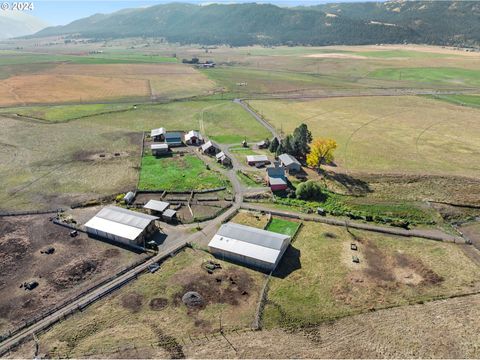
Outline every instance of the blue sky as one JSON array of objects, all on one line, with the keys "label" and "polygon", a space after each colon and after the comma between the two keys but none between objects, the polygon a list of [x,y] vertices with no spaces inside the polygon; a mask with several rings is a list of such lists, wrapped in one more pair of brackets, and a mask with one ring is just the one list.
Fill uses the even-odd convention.
[{"label": "blue sky", "polygon": [[[103,1],[85,0],[83,1],[73,0],[53,1],[43,0],[33,0],[35,8],[31,14],[40,18],[52,25],[61,25],[69,23],[74,20],[92,15],[96,13],[109,13],[126,8],[132,8],[150,6],[163,3],[173,2],[175,0],[139,0],[135,1],[127,0],[117,0]],[[221,3],[244,2],[267,2],[276,4],[281,6],[310,5],[329,2],[341,2],[337,0],[328,1],[322,0],[274,0],[268,1],[256,0],[242,0],[238,1],[232,0],[190,0],[181,2],[198,3],[207,3],[212,2]],[[368,1],[370,0],[342,0],[342,2],[351,2]]]}]

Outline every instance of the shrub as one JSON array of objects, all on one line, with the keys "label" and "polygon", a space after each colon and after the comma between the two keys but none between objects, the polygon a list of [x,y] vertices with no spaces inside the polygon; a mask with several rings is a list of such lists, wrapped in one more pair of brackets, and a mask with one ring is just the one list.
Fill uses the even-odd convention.
[{"label": "shrub", "polygon": [[326,197],[322,190],[321,186],[316,182],[312,180],[307,181],[299,184],[296,190],[296,198],[304,200],[316,200],[323,201]]}]

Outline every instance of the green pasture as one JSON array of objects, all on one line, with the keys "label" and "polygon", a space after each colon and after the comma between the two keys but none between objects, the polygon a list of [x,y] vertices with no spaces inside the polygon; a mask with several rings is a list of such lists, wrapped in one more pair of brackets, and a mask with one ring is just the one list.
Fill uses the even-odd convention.
[{"label": "green pasture", "polygon": [[157,158],[151,155],[145,155],[143,158],[140,173],[139,190],[158,190],[183,191],[200,190],[216,188],[228,185],[228,181],[219,173],[213,170],[208,170],[203,162],[196,155],[191,155]]}]

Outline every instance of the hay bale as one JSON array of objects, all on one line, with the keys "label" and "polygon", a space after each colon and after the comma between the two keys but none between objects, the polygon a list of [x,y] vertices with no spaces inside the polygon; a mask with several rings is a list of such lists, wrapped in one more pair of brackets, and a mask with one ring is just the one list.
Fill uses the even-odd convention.
[{"label": "hay bale", "polygon": [[182,302],[189,307],[202,307],[204,304],[204,300],[202,296],[198,293],[193,291],[188,291],[190,292],[185,293],[182,298]]}]

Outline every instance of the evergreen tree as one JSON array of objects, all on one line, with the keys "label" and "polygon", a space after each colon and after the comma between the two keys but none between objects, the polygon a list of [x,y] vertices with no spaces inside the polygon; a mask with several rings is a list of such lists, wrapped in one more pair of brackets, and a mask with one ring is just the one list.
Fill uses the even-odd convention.
[{"label": "evergreen tree", "polygon": [[274,137],[269,146],[269,151],[272,153],[276,153],[277,150],[279,146],[279,143],[278,138]]},{"label": "evergreen tree", "polygon": [[294,130],[293,135],[293,153],[292,155],[305,158],[308,153],[309,153],[310,149],[309,145],[312,141],[312,135],[308,128],[307,124],[302,124]]}]

